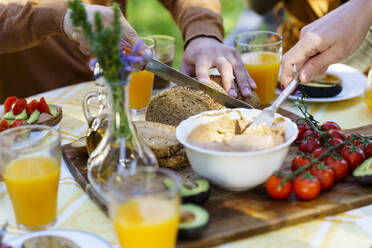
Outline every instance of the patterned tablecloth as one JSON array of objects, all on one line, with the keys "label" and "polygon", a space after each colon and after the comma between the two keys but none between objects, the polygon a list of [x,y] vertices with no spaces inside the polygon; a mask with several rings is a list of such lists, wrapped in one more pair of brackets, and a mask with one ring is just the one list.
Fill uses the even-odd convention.
[{"label": "patterned tablecloth", "polygon": [[[335,248],[348,247],[372,247],[372,227],[367,225],[372,222],[372,205],[336,215],[293,226],[220,246],[221,248],[266,247],[284,247],[289,248],[294,247],[298,248],[307,247]],[[98,234],[118,248],[118,242],[110,221],[98,208],[81,189],[69,172],[66,166],[62,161],[59,193],[58,198],[58,220],[55,228],[62,229],[79,229]],[[81,106],[83,97],[87,92],[94,89],[93,83],[83,83],[59,89],[42,94],[48,102],[62,106],[64,113],[60,128],[63,139],[63,144],[73,142],[86,133],[87,126],[83,115]],[[331,120],[336,121],[344,128],[351,128],[365,125],[372,122],[372,113],[364,104],[360,96],[351,100],[336,103],[322,104],[309,104],[310,111],[318,120],[323,121]],[[15,227],[15,219],[10,201],[4,183],[0,181],[0,224],[9,219],[10,223],[6,239],[25,233]],[[290,103],[286,103],[284,108],[296,112],[296,110]]]}]

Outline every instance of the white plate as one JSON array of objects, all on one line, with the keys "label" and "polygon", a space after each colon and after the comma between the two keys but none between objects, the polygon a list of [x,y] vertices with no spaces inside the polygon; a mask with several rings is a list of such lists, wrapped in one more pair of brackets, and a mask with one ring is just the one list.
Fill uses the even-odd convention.
[{"label": "white plate", "polygon": [[30,238],[35,237],[41,235],[50,235],[59,236],[70,240],[76,243],[79,247],[84,248],[112,248],[111,244],[102,238],[96,235],[84,231],[74,230],[60,229],[55,230],[48,230],[32,232],[22,235],[18,236],[7,241],[6,244],[11,246],[14,248],[21,248],[24,241]]},{"label": "white plate", "polygon": [[[342,87],[343,85],[342,91],[338,95],[333,97],[315,98],[309,98],[303,100],[306,102],[332,102],[341,101],[353,98],[363,94],[366,85],[367,77],[363,74],[354,68],[350,66],[342,64],[333,64],[328,68],[327,73],[331,73],[336,75],[340,77],[342,81]],[[295,100],[299,97],[301,97],[301,93],[298,91],[294,96],[293,94],[287,98]],[[276,93],[280,94],[281,90],[277,89]]]}]

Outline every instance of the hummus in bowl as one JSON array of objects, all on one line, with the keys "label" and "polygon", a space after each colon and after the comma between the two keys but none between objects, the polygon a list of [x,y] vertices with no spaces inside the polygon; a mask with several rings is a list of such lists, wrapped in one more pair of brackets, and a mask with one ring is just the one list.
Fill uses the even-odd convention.
[{"label": "hummus in bowl", "polygon": [[251,123],[262,110],[252,109],[222,109],[224,110],[207,111],[191,117],[181,122],[176,131],[177,139],[184,145],[187,156],[194,171],[203,177],[207,178],[213,183],[223,188],[236,191],[240,191],[249,189],[263,183],[272,173],[280,168],[288,152],[290,144],[296,139],[298,132],[297,125],[289,119],[276,113],[276,120],[273,126],[269,128],[266,124],[258,125],[251,125]]}]

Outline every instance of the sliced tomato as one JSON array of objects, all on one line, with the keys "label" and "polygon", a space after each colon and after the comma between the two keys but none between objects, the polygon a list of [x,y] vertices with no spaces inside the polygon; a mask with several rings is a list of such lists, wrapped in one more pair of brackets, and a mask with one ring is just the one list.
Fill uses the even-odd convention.
[{"label": "sliced tomato", "polygon": [[35,100],[33,100],[29,103],[27,104],[26,108],[27,114],[31,115],[34,111],[38,109],[38,101],[34,99]]},{"label": "sliced tomato", "polygon": [[9,128],[8,121],[6,120],[2,120],[0,123],[0,132],[1,132]]},{"label": "sliced tomato", "polygon": [[15,101],[12,111],[13,109],[13,114],[16,115],[21,114],[24,109],[26,108],[27,102],[25,99],[20,98]]},{"label": "sliced tomato", "polygon": [[5,112],[9,112],[12,108],[12,107],[16,100],[17,102],[18,98],[19,97],[13,96],[11,96],[7,98],[6,99],[4,103],[4,110]]},{"label": "sliced tomato", "polygon": [[10,128],[19,127],[17,126],[22,126],[23,122],[23,120],[21,119],[18,119],[14,120],[10,126]]},{"label": "sliced tomato", "polygon": [[50,113],[50,111],[47,103],[46,102],[45,98],[43,97],[41,97],[38,104],[38,110],[42,113]]}]

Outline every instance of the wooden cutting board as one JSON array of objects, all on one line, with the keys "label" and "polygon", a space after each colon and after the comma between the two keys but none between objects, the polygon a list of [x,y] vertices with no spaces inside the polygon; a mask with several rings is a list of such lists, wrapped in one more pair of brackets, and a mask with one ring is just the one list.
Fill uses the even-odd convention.
[{"label": "wooden cutting board", "polygon": [[[179,239],[177,247],[181,248],[207,247],[216,245],[262,233],[322,217],[339,213],[352,209],[372,204],[372,187],[368,187],[360,185],[350,176],[343,181],[334,185],[329,191],[321,193],[319,197],[311,201],[300,201],[295,195],[291,195],[288,200],[278,201],[271,199],[267,194],[264,187],[260,186],[252,190],[241,192],[231,192],[213,186],[211,197],[204,207],[209,211],[211,218],[209,228],[202,238],[194,240],[189,240]],[[87,156],[81,156],[69,143],[63,147],[63,156],[66,163],[75,178],[92,199],[103,211],[107,211],[106,205],[89,185],[86,176],[86,168]],[[289,169],[291,160],[297,151],[297,146],[292,146],[283,166],[284,169]],[[346,131],[358,131],[366,135],[372,134],[372,125],[367,126]],[[190,167],[179,172],[182,176],[193,178],[197,176]],[[298,118],[294,114],[281,110],[282,114],[293,119]]]}]

